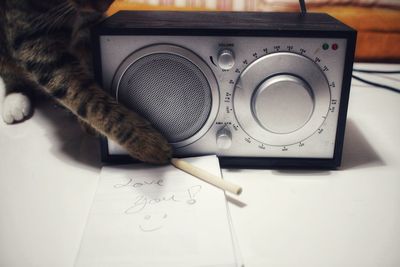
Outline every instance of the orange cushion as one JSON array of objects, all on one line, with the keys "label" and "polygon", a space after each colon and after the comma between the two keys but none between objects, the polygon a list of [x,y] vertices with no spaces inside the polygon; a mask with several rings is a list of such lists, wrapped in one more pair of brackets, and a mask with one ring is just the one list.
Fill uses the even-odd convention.
[{"label": "orange cushion", "polygon": [[356,59],[359,61],[400,61],[400,51],[399,47],[400,39],[400,11],[395,9],[339,6],[329,6],[327,7],[310,7],[309,10],[313,12],[325,12],[354,28],[358,31],[356,54]]},{"label": "orange cushion", "polygon": [[120,1],[115,1],[111,6],[107,12],[107,15],[111,15],[121,10],[166,10],[187,11],[195,11],[206,10],[201,8],[185,7],[178,7],[170,5],[168,6],[160,6],[145,4],[136,3],[132,3]]}]

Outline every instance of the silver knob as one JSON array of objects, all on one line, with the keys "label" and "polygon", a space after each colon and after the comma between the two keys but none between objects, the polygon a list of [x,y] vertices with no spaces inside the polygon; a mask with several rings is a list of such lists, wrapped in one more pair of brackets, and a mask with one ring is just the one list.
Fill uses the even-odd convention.
[{"label": "silver knob", "polygon": [[224,70],[228,70],[232,68],[233,67],[235,63],[235,59],[233,51],[232,51],[228,49],[224,49],[222,50],[221,50],[218,56],[218,61],[217,61],[220,68]]},{"label": "silver knob", "polygon": [[304,80],[295,76],[287,74],[281,74],[268,79],[259,86],[253,96],[252,103],[252,111],[260,125],[267,130],[279,134],[285,134],[293,132],[303,127],[309,121],[314,109],[314,98],[312,90]]},{"label": "silver knob", "polygon": [[232,136],[230,130],[226,127],[224,127],[217,132],[216,139],[217,147],[221,149],[227,149],[231,147],[232,143]]}]

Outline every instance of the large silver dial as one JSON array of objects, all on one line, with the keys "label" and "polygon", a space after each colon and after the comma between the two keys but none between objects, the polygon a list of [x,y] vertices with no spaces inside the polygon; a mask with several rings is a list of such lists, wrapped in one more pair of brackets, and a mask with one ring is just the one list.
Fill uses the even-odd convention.
[{"label": "large silver dial", "polygon": [[312,61],[304,56],[288,52],[281,52],[264,56],[251,63],[241,74],[236,84],[233,97],[235,114],[240,125],[249,136],[263,143],[271,145],[289,145],[302,141],[317,131],[325,119],[329,109],[330,101],[330,91],[328,82],[322,70]]},{"label": "large silver dial", "polygon": [[298,77],[286,74],[281,74],[269,78],[258,87],[252,97],[252,102],[253,114],[260,126],[271,132],[281,134],[286,134],[297,130],[304,126],[307,123],[311,116],[314,108],[314,98],[313,93],[310,87],[305,81]]}]

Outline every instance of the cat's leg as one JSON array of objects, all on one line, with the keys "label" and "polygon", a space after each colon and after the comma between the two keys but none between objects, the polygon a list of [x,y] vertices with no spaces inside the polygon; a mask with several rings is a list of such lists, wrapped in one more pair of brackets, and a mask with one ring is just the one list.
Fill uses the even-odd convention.
[{"label": "cat's leg", "polygon": [[86,122],[78,117],[78,121],[80,125],[82,130],[89,135],[94,136],[99,136],[99,133],[95,130],[97,129],[95,129]]},{"label": "cat's leg", "polygon": [[13,64],[11,60],[5,61],[0,60],[0,75],[3,79],[4,83],[4,97],[2,105],[1,115],[4,121],[8,124],[22,121],[31,115],[33,109],[32,106],[32,95],[36,85],[33,81],[29,80],[24,74],[24,70],[20,68]]},{"label": "cat's leg", "polygon": [[118,143],[128,151],[131,156],[146,162],[159,164],[168,162],[172,153],[171,148],[165,138],[150,125],[150,123],[137,114],[131,111],[119,104],[95,83],[77,58],[61,46],[61,42],[55,42],[51,44],[52,50],[48,49],[49,44],[43,44],[43,48],[38,41],[35,46],[20,44],[17,48],[15,53],[24,66],[33,76],[41,86],[51,95],[80,118],[102,134]]}]

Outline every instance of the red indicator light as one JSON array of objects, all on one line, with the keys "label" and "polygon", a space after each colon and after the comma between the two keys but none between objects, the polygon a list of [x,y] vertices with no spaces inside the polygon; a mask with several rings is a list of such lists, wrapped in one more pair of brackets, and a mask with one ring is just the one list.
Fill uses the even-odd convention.
[{"label": "red indicator light", "polygon": [[333,50],[337,50],[338,48],[338,44],[334,43],[333,45],[332,43],[332,48]]}]

